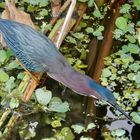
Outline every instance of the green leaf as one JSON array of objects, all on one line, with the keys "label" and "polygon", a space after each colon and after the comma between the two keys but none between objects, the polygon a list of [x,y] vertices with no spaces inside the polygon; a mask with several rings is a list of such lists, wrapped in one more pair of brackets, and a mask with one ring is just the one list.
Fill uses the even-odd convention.
[{"label": "green leaf", "polygon": [[7,59],[8,58],[6,52],[7,51],[1,50],[0,51],[0,63],[4,63]]},{"label": "green leaf", "polygon": [[22,80],[24,78],[25,74],[24,72],[20,72],[19,74],[18,72],[17,79],[21,79]]},{"label": "green leaf", "polygon": [[140,27],[140,21],[138,21],[136,25]]},{"label": "green leaf", "polygon": [[137,54],[139,54],[140,52],[140,47],[139,49],[138,45],[129,43],[128,45],[130,53]]},{"label": "green leaf", "polygon": [[82,29],[83,28],[87,27],[87,23],[82,21],[81,21],[79,25]]},{"label": "green leaf", "polygon": [[73,128],[74,132],[78,134],[82,133],[85,129],[85,127],[81,124],[74,124],[76,125],[72,125],[71,128]]},{"label": "green leaf", "polygon": [[12,61],[7,67],[8,71],[9,70],[15,69],[19,67],[19,65],[16,60]]},{"label": "green leaf", "polygon": [[117,40],[118,39],[123,35],[124,35],[124,32],[120,29],[115,29],[114,32],[114,36]]},{"label": "green leaf", "polygon": [[102,18],[101,12],[97,9],[95,9],[93,13],[94,16],[98,18]]},{"label": "green leaf", "polygon": [[10,101],[9,105],[11,109],[17,108],[19,105],[19,100],[15,98],[12,98]]},{"label": "green leaf", "polygon": [[135,43],[136,41],[135,37],[131,35],[126,35],[126,37],[130,43]]},{"label": "green leaf", "polygon": [[39,7],[45,7],[49,4],[48,0],[39,0],[40,2]]},{"label": "green leaf", "polygon": [[94,0],[88,0],[88,7],[92,7],[94,3]]},{"label": "green leaf", "polygon": [[80,40],[83,40],[85,36],[82,32],[76,32],[78,33],[74,33],[71,35]]},{"label": "green leaf", "polygon": [[139,63],[132,63],[134,64],[130,64],[129,67],[129,68],[135,72],[137,72],[140,67]]},{"label": "green leaf", "polygon": [[65,137],[64,140],[74,140],[75,138],[74,134],[73,133],[69,127],[64,127],[63,129],[62,127],[61,134]]},{"label": "green leaf", "polygon": [[140,10],[140,1],[138,0],[133,0],[133,5],[138,9],[136,10]]},{"label": "green leaf", "polygon": [[134,73],[130,73],[127,75],[128,79],[133,81],[134,79],[134,75],[135,77]]},{"label": "green leaf", "polygon": [[0,71],[0,82],[5,82],[9,80],[9,76],[5,71],[1,70]]},{"label": "green leaf", "polygon": [[60,120],[55,120],[51,122],[51,126],[54,128],[62,126],[61,125],[61,124]]},{"label": "green leaf", "polygon": [[28,5],[27,10],[27,11],[32,13],[36,10],[34,6],[32,5]]},{"label": "green leaf", "polygon": [[39,15],[43,17],[48,15],[48,10],[44,9],[42,9],[39,13]]},{"label": "green leaf", "polygon": [[102,32],[98,30],[97,30],[93,32],[93,35],[96,36],[97,36],[97,37],[102,35]]},{"label": "green leaf", "polygon": [[131,9],[131,5],[130,5],[126,3],[127,4],[122,5],[121,10],[120,8],[120,13],[129,13]]},{"label": "green leaf", "polygon": [[140,124],[140,116],[137,112],[133,112],[130,114],[132,117],[132,119],[135,123]]},{"label": "green leaf", "polygon": [[112,73],[111,72],[108,68],[104,68],[102,72],[102,76],[105,77],[110,77]]},{"label": "green leaf", "polygon": [[0,8],[5,8],[5,3],[4,2],[0,2]]},{"label": "green leaf", "polygon": [[103,40],[104,37],[101,35],[102,36],[97,36],[98,41],[99,40]]},{"label": "green leaf", "polygon": [[87,130],[90,130],[96,127],[97,126],[93,123],[90,123],[89,125],[88,123]]},{"label": "green leaf", "polygon": [[62,100],[61,99],[57,97],[53,97],[50,102],[48,108],[50,111],[58,112],[63,113],[67,112],[69,109],[69,104],[66,102],[62,102]]},{"label": "green leaf", "polygon": [[116,129],[118,130],[114,130],[110,133],[114,136],[115,138],[115,136],[120,137],[124,135],[125,135],[126,131],[125,133],[125,130],[121,129]]},{"label": "green leaf", "polygon": [[100,31],[104,31],[104,26],[99,26],[98,29]]},{"label": "green leaf", "polygon": [[67,36],[66,39],[66,41],[73,44],[77,44],[77,43],[76,39],[70,36]]},{"label": "green leaf", "polygon": [[5,85],[5,89],[9,94],[15,86],[15,82],[14,84],[15,79],[12,75],[6,83]]},{"label": "green leaf", "polygon": [[135,80],[136,83],[139,84],[140,84],[140,73],[138,73],[138,74],[134,76]]},{"label": "green leaf", "polygon": [[47,105],[50,101],[52,97],[52,92],[48,90],[47,91],[45,87],[43,88],[38,88],[35,92],[36,98],[38,102],[42,105]]},{"label": "green leaf", "polygon": [[93,33],[94,31],[92,27],[88,27],[84,30],[88,33]]},{"label": "green leaf", "polygon": [[117,18],[115,23],[118,28],[124,30],[127,26],[127,19],[123,17],[119,17]]},{"label": "green leaf", "polygon": [[90,137],[86,137],[82,136],[81,135],[80,140],[92,140],[94,139]]}]

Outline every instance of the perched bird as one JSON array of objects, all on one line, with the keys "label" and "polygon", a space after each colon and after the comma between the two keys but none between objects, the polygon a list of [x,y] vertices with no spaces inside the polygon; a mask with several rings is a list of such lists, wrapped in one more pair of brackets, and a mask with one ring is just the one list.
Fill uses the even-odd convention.
[{"label": "perched bird", "polygon": [[32,28],[26,25],[12,21],[1,19],[0,20],[0,32],[9,48],[14,52],[15,56],[19,59],[23,66],[31,72],[47,72],[48,75],[52,78],[58,81],[64,85],[68,87],[79,94],[86,96],[90,96],[97,99],[105,100],[119,111],[129,119],[131,120],[131,118],[118,106],[114,97],[111,91],[104,87],[98,84],[92,79],[88,76],[80,73],[74,70],[71,65],[68,64],[63,56],[57,49],[53,43],[47,37],[41,33],[38,32]]}]

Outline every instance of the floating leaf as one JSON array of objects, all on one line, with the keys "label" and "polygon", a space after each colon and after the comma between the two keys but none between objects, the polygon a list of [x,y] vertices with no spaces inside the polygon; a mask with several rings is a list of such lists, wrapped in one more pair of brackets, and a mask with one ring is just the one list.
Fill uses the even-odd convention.
[{"label": "floating leaf", "polygon": [[25,74],[24,72],[20,72],[19,74],[18,72],[17,78],[22,80],[24,78]]},{"label": "floating leaf", "polygon": [[5,85],[5,89],[9,94],[15,86],[15,82],[14,84],[15,79],[12,75],[6,83]]},{"label": "floating leaf", "polygon": [[19,62],[18,64],[17,60],[15,60],[11,62],[7,67],[8,70],[11,70],[19,67]]},{"label": "floating leaf", "polygon": [[120,8],[120,13],[129,13],[130,9],[131,9],[131,5],[126,3],[127,4],[122,5],[121,10]]},{"label": "floating leaf", "polygon": [[140,116],[137,112],[133,112],[130,114],[132,117],[132,119],[135,123],[140,124]]},{"label": "floating leaf", "polygon": [[81,21],[79,25],[82,29],[83,28],[87,27],[87,23],[82,21]]},{"label": "floating leaf", "polygon": [[69,127],[64,127],[63,129],[62,127],[61,134],[65,137],[64,140],[74,140],[75,138],[74,134],[73,133]]},{"label": "floating leaf", "polygon": [[77,44],[77,41],[75,40],[76,39],[70,36],[67,36],[66,39],[66,41],[73,44]]},{"label": "floating leaf", "polygon": [[94,31],[92,27],[88,27],[84,30],[88,33],[93,33]]},{"label": "floating leaf", "polygon": [[98,18],[102,18],[101,12],[97,9],[95,9],[93,13],[94,16]]},{"label": "floating leaf", "polygon": [[42,9],[39,14],[39,15],[43,17],[48,15],[48,10],[44,9]]},{"label": "floating leaf", "polygon": [[118,130],[114,130],[110,133],[115,137],[116,135],[118,137],[122,136],[126,133],[125,130],[121,129],[116,129]]},{"label": "floating leaf", "polygon": [[135,37],[131,35],[126,35],[126,37],[130,43],[135,43],[136,41]]},{"label": "floating leaf", "polygon": [[123,30],[124,29],[127,27],[127,19],[123,17],[119,17],[117,18],[115,23],[118,28]]},{"label": "floating leaf", "polygon": [[135,75],[134,79],[135,77],[135,82],[138,84],[140,84],[140,73],[139,73],[136,75]]},{"label": "floating leaf", "polygon": [[9,105],[11,109],[17,108],[19,105],[19,100],[15,98],[12,98],[10,101]]},{"label": "floating leaf", "polygon": [[129,49],[130,52],[134,54],[139,54],[140,50],[140,47],[139,49],[138,45],[129,43],[128,45]]},{"label": "floating leaf", "polygon": [[96,36],[101,36],[102,34],[102,32],[98,30],[97,30],[93,32],[93,35]]},{"label": "floating leaf", "polygon": [[38,102],[42,105],[47,105],[50,101],[52,97],[52,92],[48,90],[47,91],[45,87],[43,88],[38,88],[35,92],[36,98]]},{"label": "floating leaf", "polygon": [[71,128],[73,128],[75,133],[79,134],[83,132],[85,129],[85,127],[81,124],[74,124],[76,125],[72,125]]},{"label": "floating leaf", "polygon": [[0,63],[4,63],[8,57],[7,56],[6,51],[2,50],[0,50]]},{"label": "floating leaf", "polygon": [[87,129],[88,130],[95,128],[97,126],[93,123],[89,123],[91,124],[88,124]]},{"label": "floating leaf", "polygon": [[51,122],[51,126],[54,128],[62,126],[61,125],[61,124],[60,120],[55,120]]},{"label": "floating leaf", "polygon": [[5,82],[8,81],[9,77],[9,76],[5,71],[1,70],[0,71],[0,80],[1,82]]},{"label": "floating leaf", "polygon": [[81,136],[80,139],[81,140],[93,140],[93,138]]},{"label": "floating leaf", "polygon": [[88,0],[88,6],[91,7],[93,6],[94,2],[94,0]]},{"label": "floating leaf", "polygon": [[111,72],[108,68],[104,68],[106,69],[103,69],[102,75],[103,77],[107,77],[111,76],[112,73]]},{"label": "floating leaf", "polygon": [[50,102],[48,108],[50,111],[58,112],[63,113],[67,112],[69,109],[69,104],[66,102],[62,102],[62,100],[61,99],[57,97],[53,97]]},{"label": "floating leaf", "polygon": [[98,30],[100,31],[104,31],[104,26],[99,26]]}]

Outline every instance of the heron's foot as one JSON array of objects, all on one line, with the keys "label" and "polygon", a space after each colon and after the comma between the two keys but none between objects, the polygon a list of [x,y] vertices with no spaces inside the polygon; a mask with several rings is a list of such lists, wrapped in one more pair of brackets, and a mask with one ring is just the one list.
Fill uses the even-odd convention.
[{"label": "heron's foot", "polygon": [[26,69],[25,74],[28,74],[35,82],[36,80],[37,85],[39,83],[40,79],[40,73],[32,73],[27,70]]}]

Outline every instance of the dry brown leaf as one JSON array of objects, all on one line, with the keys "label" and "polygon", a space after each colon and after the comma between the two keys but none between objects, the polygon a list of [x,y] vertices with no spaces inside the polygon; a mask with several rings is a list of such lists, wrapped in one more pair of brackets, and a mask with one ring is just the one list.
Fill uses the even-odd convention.
[{"label": "dry brown leaf", "polygon": [[23,23],[32,27],[32,28],[36,28],[35,27],[33,23],[29,14],[24,12],[25,11],[21,11],[16,8],[14,3],[12,3],[8,2],[6,5],[6,7],[4,11],[2,13],[2,17],[3,19],[7,19],[16,21],[20,23]]}]

